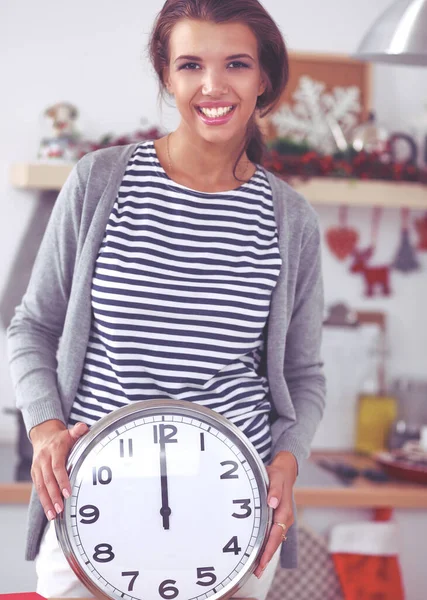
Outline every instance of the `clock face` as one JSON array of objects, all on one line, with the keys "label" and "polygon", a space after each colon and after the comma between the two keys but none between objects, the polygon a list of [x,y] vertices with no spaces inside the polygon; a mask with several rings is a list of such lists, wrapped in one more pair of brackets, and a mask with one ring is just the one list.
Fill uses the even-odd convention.
[{"label": "clock face", "polygon": [[118,418],[106,429],[92,439],[70,472],[72,495],[66,502],[63,517],[56,523],[60,541],[70,563],[89,588],[112,598],[165,599],[194,599],[221,596],[246,578],[253,567],[267,533],[268,510],[266,503],[266,486],[262,463],[243,436],[217,422],[189,409],[172,408],[144,410]]}]

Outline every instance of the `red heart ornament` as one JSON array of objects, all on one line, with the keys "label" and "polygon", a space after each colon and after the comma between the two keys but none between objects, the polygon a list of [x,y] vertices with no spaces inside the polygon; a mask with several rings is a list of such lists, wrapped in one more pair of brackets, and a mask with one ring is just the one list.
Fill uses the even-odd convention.
[{"label": "red heart ornament", "polygon": [[331,251],[339,260],[343,260],[352,254],[357,244],[359,237],[359,235],[357,231],[353,229],[345,227],[330,228],[326,233],[326,240]]}]

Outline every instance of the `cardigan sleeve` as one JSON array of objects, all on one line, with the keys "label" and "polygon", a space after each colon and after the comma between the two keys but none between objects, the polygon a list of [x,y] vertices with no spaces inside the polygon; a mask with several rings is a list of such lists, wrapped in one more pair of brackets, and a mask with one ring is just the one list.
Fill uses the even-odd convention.
[{"label": "cardigan sleeve", "polygon": [[301,461],[309,456],[311,443],[324,412],[326,391],[325,377],[323,371],[323,363],[320,356],[324,307],[324,299],[321,260],[321,245],[319,225],[316,218],[315,225],[311,225],[301,243],[300,258],[296,283],[294,304],[286,336],[286,344],[284,364],[284,375],[296,416],[295,421],[285,429],[287,433],[280,438],[280,449],[293,453],[299,466]]},{"label": "cardigan sleeve", "polygon": [[17,308],[7,331],[9,364],[11,376],[16,398],[16,405],[21,411],[28,434],[33,427],[49,419],[58,419],[65,422],[58,389],[56,372],[57,364],[56,356],[65,320],[74,269],[82,204],[84,195],[82,179],[84,158],[73,169],[57,198],[36,259],[27,289],[20,304]]}]

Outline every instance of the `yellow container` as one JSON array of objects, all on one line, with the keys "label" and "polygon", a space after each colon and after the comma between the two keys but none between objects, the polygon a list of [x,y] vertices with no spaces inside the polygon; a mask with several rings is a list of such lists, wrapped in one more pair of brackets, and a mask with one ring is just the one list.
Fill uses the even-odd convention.
[{"label": "yellow container", "polygon": [[368,454],[387,449],[388,439],[392,425],[397,417],[397,401],[395,397],[370,394],[361,394],[358,400],[355,450],[361,453]]}]

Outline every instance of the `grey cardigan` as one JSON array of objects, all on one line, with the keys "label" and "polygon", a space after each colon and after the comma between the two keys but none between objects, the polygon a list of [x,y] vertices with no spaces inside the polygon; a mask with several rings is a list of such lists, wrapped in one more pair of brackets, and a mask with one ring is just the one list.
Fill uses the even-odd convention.
[{"label": "grey cardigan", "polygon": [[[28,288],[8,328],[8,348],[12,380],[15,388],[17,406],[21,410],[27,430],[49,419],[58,419],[67,423],[81,375],[91,323],[90,291],[95,261],[114,202],[128,161],[136,144],[99,150],[86,155],[76,164],[58,196],[34,266]],[[304,198],[272,173],[265,171],[272,188],[282,265],[278,281],[272,295],[267,330],[266,368],[273,408],[273,455],[284,450],[294,454],[298,463],[309,456],[311,442],[323,414],[325,398],[325,384],[320,353],[323,307],[323,292],[320,251],[320,235],[316,213]],[[47,521],[34,489],[30,500],[26,560],[33,560],[37,555],[42,534]],[[295,523],[288,532],[288,541],[282,545],[281,563],[284,568],[294,568],[297,564],[297,537]]]}]

